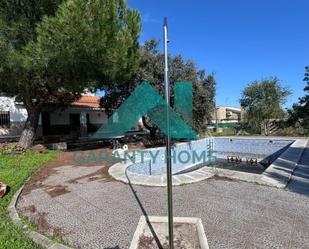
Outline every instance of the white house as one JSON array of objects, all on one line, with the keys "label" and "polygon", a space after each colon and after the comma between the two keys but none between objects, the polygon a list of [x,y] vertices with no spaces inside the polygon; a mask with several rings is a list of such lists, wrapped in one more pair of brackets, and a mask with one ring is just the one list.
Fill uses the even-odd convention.
[{"label": "white house", "polygon": [[[95,132],[107,121],[108,117],[104,109],[100,107],[100,97],[91,95],[82,95],[80,99],[65,106],[56,108],[54,107],[45,108],[43,112],[40,115],[39,124],[37,134],[37,138],[51,139],[54,137],[63,140],[77,139],[77,138],[85,136]],[[0,136],[19,136],[21,133],[27,118],[27,112],[22,103],[18,103],[14,97],[0,97]],[[138,126],[141,128],[141,119]]]},{"label": "white house", "polygon": [[[58,108],[49,108],[44,110],[40,115],[39,125],[38,129],[37,136],[66,136],[75,137],[84,136],[97,130],[107,120],[107,116],[103,108],[99,106],[100,97],[94,96],[82,96],[79,100],[72,103],[67,106],[65,106]],[[0,136],[18,136],[20,135],[27,118],[27,112],[22,103],[18,103],[15,99],[15,97],[0,97]]]},{"label": "white house", "polygon": [[27,112],[25,108],[23,107],[22,103],[15,102],[15,97],[1,97],[0,95],[0,136],[8,135],[13,136],[20,135],[27,117]]}]

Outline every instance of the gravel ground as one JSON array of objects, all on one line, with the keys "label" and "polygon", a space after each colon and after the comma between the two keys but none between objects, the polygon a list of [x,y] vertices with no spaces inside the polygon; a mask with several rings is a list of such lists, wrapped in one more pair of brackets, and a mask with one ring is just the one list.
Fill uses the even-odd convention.
[{"label": "gravel ground", "polygon": [[[154,187],[131,186],[111,180],[106,174],[107,168],[95,165],[85,166],[54,166],[46,170],[40,177],[36,176],[26,188],[18,203],[19,211],[37,225],[40,231],[46,234],[60,237],[69,244],[79,248],[128,248],[141,215],[167,215],[166,188]],[[260,248],[289,248],[302,249],[309,248],[309,198],[305,196],[283,190],[243,182],[214,178],[196,184],[174,187],[174,216],[197,217],[202,218],[203,223],[210,248],[233,248],[237,249]]]}]

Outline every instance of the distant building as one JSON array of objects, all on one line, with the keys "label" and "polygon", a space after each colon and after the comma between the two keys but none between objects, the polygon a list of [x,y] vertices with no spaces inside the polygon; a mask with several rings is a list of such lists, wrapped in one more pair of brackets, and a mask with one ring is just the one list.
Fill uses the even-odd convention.
[{"label": "distant building", "polygon": [[229,107],[219,106],[213,111],[212,118],[212,124],[214,125],[218,124],[218,127],[221,128],[226,128],[233,127],[241,122],[243,116],[243,112],[241,108]]}]

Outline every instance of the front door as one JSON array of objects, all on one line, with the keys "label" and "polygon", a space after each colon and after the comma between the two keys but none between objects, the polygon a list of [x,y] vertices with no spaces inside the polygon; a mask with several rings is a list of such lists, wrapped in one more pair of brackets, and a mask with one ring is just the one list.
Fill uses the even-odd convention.
[{"label": "front door", "polygon": [[79,136],[80,132],[80,114],[78,113],[71,113],[70,116],[70,128],[71,134],[75,136]]},{"label": "front door", "polygon": [[50,117],[49,112],[42,112],[41,119],[42,117],[42,129],[43,135],[49,135],[50,133]]}]

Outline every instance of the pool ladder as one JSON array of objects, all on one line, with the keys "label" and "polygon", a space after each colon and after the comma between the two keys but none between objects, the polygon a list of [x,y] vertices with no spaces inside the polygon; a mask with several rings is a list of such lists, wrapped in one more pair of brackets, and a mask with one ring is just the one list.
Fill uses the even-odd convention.
[{"label": "pool ladder", "polygon": [[214,158],[214,141],[213,137],[209,137],[207,140],[207,145],[206,145],[208,160],[209,163],[212,163]]}]

